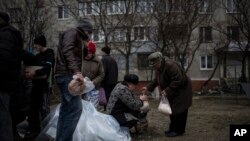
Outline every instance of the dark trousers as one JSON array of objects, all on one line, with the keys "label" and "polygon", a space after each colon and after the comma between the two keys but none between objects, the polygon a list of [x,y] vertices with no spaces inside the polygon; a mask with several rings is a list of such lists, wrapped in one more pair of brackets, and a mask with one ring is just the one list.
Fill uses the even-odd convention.
[{"label": "dark trousers", "polygon": [[136,117],[137,119],[138,117],[138,120],[134,119],[134,120],[127,121],[127,119],[125,117],[125,113],[122,114],[112,115],[118,122],[120,125],[120,126],[125,127],[131,128],[137,124],[137,122],[145,121],[147,116],[147,113],[141,113],[140,111],[134,110],[133,112],[132,110],[130,114]]},{"label": "dark trousers", "polygon": [[4,92],[0,92],[0,141],[13,141],[12,123],[11,116],[9,110],[9,106],[10,98],[9,94]]},{"label": "dark trousers", "polygon": [[105,91],[105,94],[107,101],[108,102],[110,95],[112,91],[116,85],[117,84],[112,84],[114,85],[104,85],[103,87]]},{"label": "dark trousers", "polygon": [[[105,94],[107,102],[108,103],[109,98],[112,91],[116,85],[117,84],[112,84],[114,85],[104,85],[103,87],[105,91]],[[106,110],[106,104],[104,107],[104,110]]]},{"label": "dark trousers", "polygon": [[34,80],[31,94],[30,104],[30,108],[28,116],[29,129],[33,131],[37,131],[40,132],[41,118],[41,113],[43,101],[43,98],[44,94],[48,92],[48,84],[46,80]]},{"label": "dark trousers", "polygon": [[188,113],[188,109],[187,109],[181,113],[174,115],[170,115],[170,117],[171,123],[170,121],[169,131],[170,131],[182,134],[185,132],[187,117]]}]

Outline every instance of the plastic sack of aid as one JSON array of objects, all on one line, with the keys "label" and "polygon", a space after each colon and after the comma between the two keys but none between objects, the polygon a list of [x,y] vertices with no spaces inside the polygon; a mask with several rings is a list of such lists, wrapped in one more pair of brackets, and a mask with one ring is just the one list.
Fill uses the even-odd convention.
[{"label": "plastic sack of aid", "polygon": [[[81,115],[76,128],[73,135],[73,140],[71,141],[131,141],[131,137],[129,131],[129,129],[125,127],[120,127],[119,123],[110,115],[98,112],[92,103],[82,100],[82,107],[83,107]],[[59,104],[43,122],[44,127],[42,131],[36,139],[36,141],[39,141],[54,140],[56,136],[56,130],[60,107],[60,105]]]},{"label": "plastic sack of aid", "polygon": [[75,75],[74,75],[72,80],[71,81],[68,85],[68,89],[70,93],[71,94],[75,96],[84,94],[94,89],[95,86],[94,85],[92,81],[87,77],[84,78],[84,81],[80,81],[78,77]]},{"label": "plastic sack of aid", "polygon": [[164,114],[171,115],[172,113],[172,112],[168,99],[164,96],[162,96],[161,99],[160,103],[158,107],[158,111]]}]

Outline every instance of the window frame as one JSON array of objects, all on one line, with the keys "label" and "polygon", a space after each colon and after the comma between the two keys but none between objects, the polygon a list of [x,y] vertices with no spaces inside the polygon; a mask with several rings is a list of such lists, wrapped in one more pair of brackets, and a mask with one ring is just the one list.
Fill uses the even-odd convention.
[{"label": "window frame", "polygon": [[135,4],[136,7],[134,7],[136,12],[139,13],[144,14],[153,13],[153,2],[149,1],[139,0],[141,1],[136,1]]},{"label": "window frame", "polygon": [[112,1],[108,3],[107,14],[109,15],[113,15],[124,14],[126,9],[125,6],[125,1],[119,1],[121,0],[117,1]]},{"label": "window frame", "polygon": [[[149,27],[145,26],[134,26],[132,30],[132,39],[136,41],[148,41],[149,37]],[[137,38],[138,36],[139,38],[139,39]]]},{"label": "window frame", "polygon": [[[235,6],[235,2],[237,1],[234,0],[226,0],[226,13],[239,13],[239,11],[237,7]],[[231,4],[229,9],[228,5],[229,7],[228,3],[229,5],[228,1],[230,1]]]},{"label": "window frame", "polygon": [[[93,41],[97,42],[101,43],[99,42],[104,42],[105,38],[104,32],[100,29],[94,29],[92,34],[91,37],[93,40]],[[95,40],[95,35],[98,39],[99,40]]]},{"label": "window frame", "polygon": [[[212,14],[214,10],[214,7],[213,0],[200,0],[201,4],[199,11],[200,14]],[[207,4],[206,8],[205,5],[205,4]]]},{"label": "window frame", "polygon": [[[182,4],[181,6],[182,2],[182,0],[174,0],[176,1],[172,1],[172,3],[167,2],[169,3],[166,4],[168,5],[167,8],[169,12],[184,12],[182,8]],[[171,4],[172,4],[172,8],[171,5]]]},{"label": "window frame", "polygon": [[203,27],[199,27],[199,31],[200,41],[202,43],[209,43],[213,42],[213,36],[212,31],[213,31],[211,26],[201,26]]},{"label": "window frame", "polygon": [[[65,5],[62,5],[57,7],[58,11],[58,19],[61,20],[65,20],[69,19],[70,16],[68,11],[65,10],[69,10],[69,6]],[[62,17],[59,17],[60,13],[61,12],[63,13],[61,13]],[[59,12],[59,8],[62,8],[62,10],[60,11]],[[64,16],[67,15],[67,17]]]},{"label": "window frame", "polygon": [[[213,70],[214,68],[214,59],[215,59],[213,55],[201,55],[200,58],[200,70]],[[211,63],[212,67],[211,68],[209,67],[208,69],[208,57],[211,57],[212,61],[211,59]],[[204,64],[205,62],[205,67],[202,66],[202,57],[205,57],[205,61]]]},{"label": "window frame", "polygon": [[[240,30],[239,26],[227,26],[227,34],[228,40],[239,41],[240,37]],[[237,29],[237,31],[235,30],[233,29]],[[235,31],[237,32],[234,32]]]},{"label": "window frame", "polygon": [[[137,53],[137,66],[138,70],[149,70],[150,69],[149,62],[147,59],[145,61],[145,57],[146,59],[152,52],[145,52],[141,53]],[[145,65],[147,66],[144,66]]]},{"label": "window frame", "polygon": [[11,8],[9,9],[10,13],[10,18],[11,16],[10,21],[12,23],[21,23],[22,19],[21,16],[22,18],[21,14],[22,16],[22,9],[19,7],[13,7],[15,8]]}]

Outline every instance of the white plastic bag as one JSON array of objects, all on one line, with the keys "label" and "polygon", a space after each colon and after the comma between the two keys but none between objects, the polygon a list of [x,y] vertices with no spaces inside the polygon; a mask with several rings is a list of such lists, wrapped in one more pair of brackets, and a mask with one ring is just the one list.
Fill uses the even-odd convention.
[{"label": "white plastic bag", "polygon": [[144,113],[148,112],[150,110],[149,106],[149,102],[147,101],[143,101],[143,105],[140,109],[140,111],[142,111]]},{"label": "white plastic bag", "polygon": [[77,76],[75,74],[73,77],[73,81],[72,79],[71,81],[68,85],[68,89],[70,93],[71,94],[75,96],[80,95],[81,95],[90,91],[94,89],[95,86],[94,85],[91,80],[87,77],[85,77],[83,82],[79,80]]},{"label": "white plastic bag", "polygon": [[83,93],[87,93],[94,89],[95,87],[93,83],[88,77],[84,77],[84,83],[86,87],[85,88],[83,91]]},{"label": "white plastic bag", "polygon": [[[73,135],[73,137],[72,141],[130,141],[132,140],[128,128],[122,127],[121,128],[119,124],[113,116],[98,112],[92,103],[82,100],[82,113],[79,120]],[[60,109],[60,105],[58,105],[49,115],[43,122],[44,127],[37,138],[34,140],[38,141],[42,141],[55,140],[56,136],[57,125],[59,114]]]},{"label": "white plastic bag", "polygon": [[162,113],[167,115],[171,115],[172,113],[172,112],[168,99],[164,96],[162,96],[161,99],[160,103],[158,107],[158,111]]}]

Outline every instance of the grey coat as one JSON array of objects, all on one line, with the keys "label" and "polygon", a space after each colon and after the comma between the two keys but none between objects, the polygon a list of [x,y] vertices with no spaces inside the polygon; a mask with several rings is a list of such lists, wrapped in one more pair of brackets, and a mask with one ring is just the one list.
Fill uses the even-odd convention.
[{"label": "grey coat", "polygon": [[150,91],[153,91],[155,87],[159,85],[160,89],[165,91],[167,93],[167,97],[170,103],[170,105],[172,109],[172,113],[173,115],[178,114],[189,108],[192,104],[192,86],[191,81],[186,75],[182,68],[181,68],[179,64],[174,61],[164,58],[161,63],[161,67],[158,71],[157,69],[154,80],[147,85],[147,89]]}]

